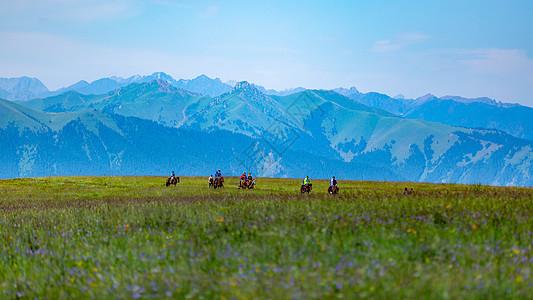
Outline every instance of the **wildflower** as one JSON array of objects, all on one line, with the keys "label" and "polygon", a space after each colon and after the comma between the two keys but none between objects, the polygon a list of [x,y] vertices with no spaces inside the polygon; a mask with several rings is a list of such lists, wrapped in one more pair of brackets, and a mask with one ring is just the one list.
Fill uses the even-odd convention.
[{"label": "wildflower", "polygon": [[451,205],[448,205],[444,208],[447,209],[451,208]]},{"label": "wildflower", "polygon": [[514,252],[517,256],[520,252],[520,250],[519,249],[513,249],[513,254]]},{"label": "wildflower", "polygon": [[411,231],[411,229],[407,229],[407,233],[410,233]]},{"label": "wildflower", "polygon": [[516,282],[522,282],[523,279],[522,276],[517,276],[515,279]]},{"label": "wildflower", "polygon": [[473,224],[472,227],[474,230],[477,230],[478,228],[479,227],[475,224]]}]

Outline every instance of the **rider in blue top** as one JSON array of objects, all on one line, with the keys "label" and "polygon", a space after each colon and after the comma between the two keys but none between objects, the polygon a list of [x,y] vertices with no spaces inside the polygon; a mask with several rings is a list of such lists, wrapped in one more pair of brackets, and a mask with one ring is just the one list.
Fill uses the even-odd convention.
[{"label": "rider in blue top", "polygon": [[334,186],[335,187],[337,186],[337,182],[335,178],[335,177],[334,175],[330,181],[330,186]]}]

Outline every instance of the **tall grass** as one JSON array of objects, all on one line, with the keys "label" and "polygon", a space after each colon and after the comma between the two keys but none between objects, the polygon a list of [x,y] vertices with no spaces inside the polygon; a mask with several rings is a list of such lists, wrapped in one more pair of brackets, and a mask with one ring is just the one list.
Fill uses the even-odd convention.
[{"label": "tall grass", "polygon": [[533,189],[408,183],[416,194],[403,196],[404,183],[384,182],[341,182],[340,195],[328,195],[326,181],[313,182],[313,191],[308,195],[299,194],[300,179],[257,179],[258,189],[247,191],[236,190],[237,178],[228,178],[224,189],[208,190],[206,178],[185,178],[175,187],[164,187],[165,179],[156,177],[95,177],[91,178],[49,178],[6,180],[0,182],[0,298],[34,297],[45,298],[185,298],[329,298],[333,297],[406,298],[499,298],[528,297],[532,289],[533,235],[532,209]]}]

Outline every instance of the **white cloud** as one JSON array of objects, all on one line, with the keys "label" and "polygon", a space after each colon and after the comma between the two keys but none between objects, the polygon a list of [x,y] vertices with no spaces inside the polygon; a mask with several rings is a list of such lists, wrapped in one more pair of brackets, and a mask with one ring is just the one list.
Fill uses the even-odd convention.
[{"label": "white cloud", "polygon": [[397,35],[394,39],[380,40],[375,42],[372,49],[375,52],[387,52],[399,50],[407,46],[424,42],[432,38],[431,36],[420,32],[405,32]]}]

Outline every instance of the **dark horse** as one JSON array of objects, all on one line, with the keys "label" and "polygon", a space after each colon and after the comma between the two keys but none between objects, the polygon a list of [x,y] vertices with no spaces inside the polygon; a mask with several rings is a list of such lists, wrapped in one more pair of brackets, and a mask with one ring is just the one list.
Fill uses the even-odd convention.
[{"label": "dark horse", "polygon": [[238,188],[245,189],[253,189],[255,185],[255,180],[251,179],[253,180],[243,180]]},{"label": "dark horse", "polygon": [[339,190],[340,189],[336,186],[329,186],[328,189],[328,193],[333,194],[338,194]]},{"label": "dark horse", "polygon": [[166,184],[167,187],[171,185],[175,185],[180,182],[180,178],[176,176],[174,177],[172,177],[172,176],[168,178]]},{"label": "dark horse", "polygon": [[215,178],[214,184],[213,187],[214,189],[218,188],[223,187],[224,177],[218,177],[220,178]]},{"label": "dark horse", "polygon": [[312,184],[304,185],[306,184],[302,185],[300,190],[302,194],[303,193],[307,193],[305,192],[309,193],[312,189]]}]

